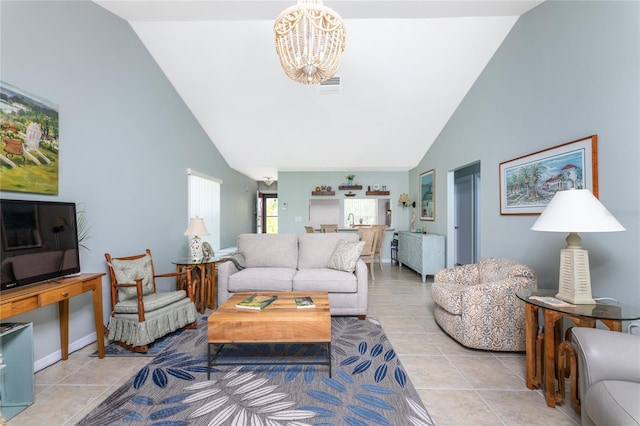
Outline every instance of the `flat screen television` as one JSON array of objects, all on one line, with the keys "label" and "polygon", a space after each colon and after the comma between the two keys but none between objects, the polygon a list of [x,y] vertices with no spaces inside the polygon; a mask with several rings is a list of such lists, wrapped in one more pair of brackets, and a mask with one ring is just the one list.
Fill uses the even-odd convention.
[{"label": "flat screen television", "polygon": [[1,235],[0,248],[1,270],[0,292],[34,283],[80,273],[79,251],[75,203],[68,202],[36,201],[2,199],[0,203],[0,215]]}]

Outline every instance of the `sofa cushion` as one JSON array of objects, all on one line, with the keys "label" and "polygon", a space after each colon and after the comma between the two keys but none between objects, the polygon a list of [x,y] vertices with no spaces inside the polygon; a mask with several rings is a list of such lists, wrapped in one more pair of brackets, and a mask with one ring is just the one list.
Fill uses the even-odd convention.
[{"label": "sofa cushion", "polygon": [[293,291],[327,291],[330,293],[354,293],[358,291],[357,278],[355,274],[326,268],[317,268],[313,269],[304,269],[298,271],[293,280]]},{"label": "sofa cushion", "polygon": [[[170,305],[187,297],[185,290],[177,290],[179,291],[163,292],[149,294],[143,297],[144,308],[144,312],[147,313],[164,307]],[[137,297],[118,302],[114,308],[114,312],[126,314],[138,314],[138,302]]]},{"label": "sofa cushion", "polygon": [[[143,296],[154,292],[154,284],[151,263],[151,256],[146,254],[138,259],[130,260],[112,259],[111,263],[113,268],[117,283],[122,284],[134,284],[136,279],[142,278],[142,286]],[[137,287],[128,287],[126,288],[118,288],[118,301],[122,301],[137,297]]]},{"label": "sofa cushion", "polygon": [[294,234],[241,234],[238,238],[238,252],[244,256],[245,264],[246,268],[265,267],[297,269],[298,263],[298,236]]},{"label": "sofa cushion", "polygon": [[291,291],[293,287],[293,280],[296,270],[291,268],[251,267],[240,271],[229,276],[228,281],[228,290],[232,292],[252,291]]},{"label": "sofa cushion", "polygon": [[350,233],[325,233],[303,234],[299,235],[299,250],[298,269],[326,268],[339,240],[343,240],[356,242],[360,240],[356,232]]},{"label": "sofa cushion", "polygon": [[363,241],[356,242],[344,240],[339,240],[327,265],[328,268],[348,272],[354,272],[356,264],[362,252],[365,242]]}]

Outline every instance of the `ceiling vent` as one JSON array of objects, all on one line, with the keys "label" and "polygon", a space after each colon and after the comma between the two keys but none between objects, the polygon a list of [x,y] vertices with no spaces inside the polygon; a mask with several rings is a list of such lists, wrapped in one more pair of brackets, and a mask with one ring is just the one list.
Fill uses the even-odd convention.
[{"label": "ceiling vent", "polygon": [[342,95],[341,77],[336,75],[329,79],[321,83],[318,90],[319,95]]}]

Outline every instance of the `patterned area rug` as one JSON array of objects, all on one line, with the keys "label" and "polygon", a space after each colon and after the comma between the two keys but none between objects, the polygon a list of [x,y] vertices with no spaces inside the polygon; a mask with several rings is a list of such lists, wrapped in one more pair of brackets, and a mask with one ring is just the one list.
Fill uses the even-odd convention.
[{"label": "patterned area rug", "polygon": [[[259,426],[347,425],[354,426],[377,425],[434,425],[379,323],[375,319],[359,320],[347,317],[333,317],[332,322],[332,378],[328,378],[328,365],[272,365],[218,366],[212,369],[211,379],[207,380],[207,353],[206,318],[199,320],[197,329],[186,330],[165,350],[85,417],[77,425],[158,425],[167,426],[190,425],[244,425]],[[298,345],[242,345],[225,347],[218,362],[233,362],[250,357],[251,362],[270,362],[274,357],[298,361],[302,358],[321,359],[327,354],[322,346],[302,344]]]}]

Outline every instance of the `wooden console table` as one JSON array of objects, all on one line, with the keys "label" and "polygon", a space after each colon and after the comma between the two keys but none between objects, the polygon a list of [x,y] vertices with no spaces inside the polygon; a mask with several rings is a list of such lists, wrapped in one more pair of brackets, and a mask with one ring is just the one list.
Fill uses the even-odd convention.
[{"label": "wooden console table", "polygon": [[[549,407],[555,407],[556,403],[563,403],[564,395],[557,392],[557,382],[565,379],[557,376],[557,359],[558,349],[563,339],[563,325],[561,320],[565,317],[581,327],[595,327],[596,321],[600,321],[611,330],[620,332],[622,328],[622,321],[640,319],[640,310],[623,304],[614,304],[598,301],[591,305],[553,306],[532,298],[532,296],[549,297],[555,297],[557,290],[542,290],[517,292],[517,297],[525,303],[526,362],[526,383],[528,388],[535,389],[544,383],[546,402]],[[539,334],[539,323],[538,314],[539,310],[544,320],[544,327],[543,332]]]},{"label": "wooden console table", "polygon": [[99,358],[104,358],[105,349],[104,340],[104,329],[102,309],[102,277],[106,273],[91,273],[27,286],[2,292],[0,299],[0,320],[24,313],[57,302],[59,311],[59,323],[62,360],[68,360],[69,336],[68,326],[69,322],[69,299],[76,296],[89,291],[93,291],[93,305]]}]

